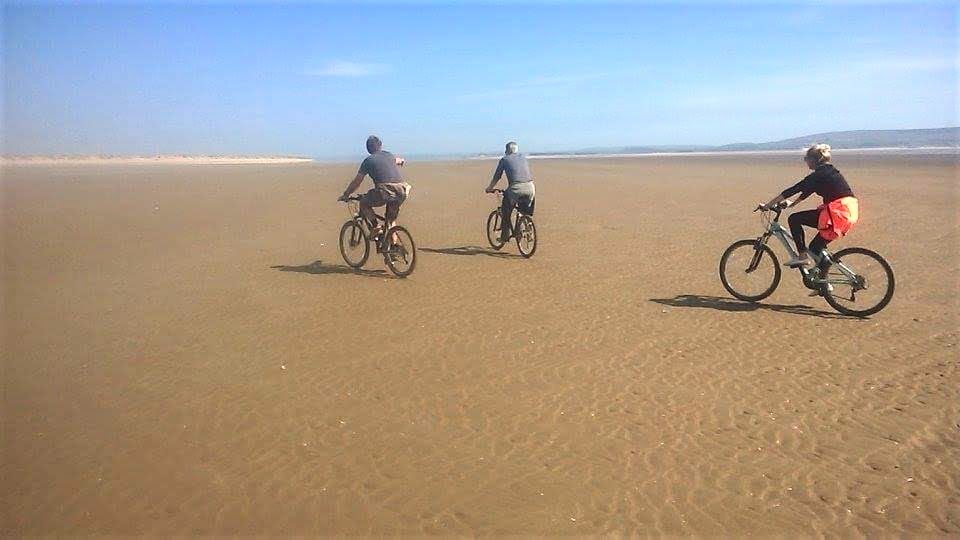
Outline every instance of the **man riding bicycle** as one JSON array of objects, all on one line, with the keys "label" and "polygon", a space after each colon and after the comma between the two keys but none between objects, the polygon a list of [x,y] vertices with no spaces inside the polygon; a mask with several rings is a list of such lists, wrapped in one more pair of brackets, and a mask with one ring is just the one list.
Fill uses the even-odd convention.
[{"label": "man riding bicycle", "polygon": [[[382,141],[372,134],[366,141],[366,149],[370,154],[361,164],[355,177],[337,200],[344,201],[359,187],[365,176],[369,175],[375,186],[360,198],[359,205],[361,214],[371,223],[377,223],[373,208],[385,205],[385,230],[390,230],[395,224],[401,206],[409,194],[411,186],[404,181],[399,167],[404,166],[405,160],[382,149]],[[372,231],[374,237],[383,231]]]},{"label": "man riding bicycle", "polygon": [[510,141],[505,145],[505,155],[500,160],[489,185],[484,191],[491,194],[504,173],[507,175],[508,185],[504,191],[504,195],[501,207],[501,234],[500,241],[506,243],[512,235],[510,216],[514,206],[520,203],[532,209],[535,196],[535,187],[526,157],[518,152],[518,143]]}]

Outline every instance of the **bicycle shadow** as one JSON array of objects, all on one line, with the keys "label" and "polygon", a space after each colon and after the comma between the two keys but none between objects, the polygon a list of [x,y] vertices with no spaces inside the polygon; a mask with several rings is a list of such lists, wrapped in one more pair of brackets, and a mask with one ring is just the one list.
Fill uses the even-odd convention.
[{"label": "bicycle shadow", "polygon": [[484,255],[499,258],[521,258],[520,254],[496,251],[492,249],[478,246],[457,246],[459,247],[437,248],[418,248],[419,251],[434,253],[453,255]]},{"label": "bicycle shadow", "polygon": [[682,294],[668,299],[662,299],[652,298],[648,300],[656,303],[673,307],[702,308],[733,312],[746,312],[760,310],[767,310],[798,315],[812,316],[829,319],[851,319],[839,314],[820,310],[803,305],[784,305],[747,302],[729,298],[701,295]]},{"label": "bicycle shadow", "polygon": [[388,273],[384,270],[355,269],[346,265],[338,264],[325,264],[319,259],[308,264],[299,266],[277,265],[269,267],[284,272],[297,272],[318,275],[343,274],[348,275],[356,275],[368,277],[376,277],[381,278],[388,277]]}]

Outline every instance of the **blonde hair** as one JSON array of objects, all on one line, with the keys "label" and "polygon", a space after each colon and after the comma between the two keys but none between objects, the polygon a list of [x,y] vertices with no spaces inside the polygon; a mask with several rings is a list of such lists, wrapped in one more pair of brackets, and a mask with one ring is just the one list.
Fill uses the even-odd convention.
[{"label": "blonde hair", "polygon": [[807,149],[806,154],[806,158],[819,164],[828,163],[831,159],[831,148],[829,144],[817,143],[819,144],[814,144]]}]

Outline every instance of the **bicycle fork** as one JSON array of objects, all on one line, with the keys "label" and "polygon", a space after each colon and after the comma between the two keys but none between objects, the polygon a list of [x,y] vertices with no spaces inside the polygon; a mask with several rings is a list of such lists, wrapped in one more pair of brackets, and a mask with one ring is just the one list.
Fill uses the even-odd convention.
[{"label": "bicycle fork", "polygon": [[751,273],[757,269],[761,260],[763,252],[763,248],[770,237],[770,233],[766,233],[759,238],[758,238],[754,248],[754,253],[750,263],[744,273]]},{"label": "bicycle fork", "polygon": [[351,234],[349,240],[349,247],[356,248],[364,238],[364,234],[362,230],[362,227],[358,221],[356,226],[351,229]]}]

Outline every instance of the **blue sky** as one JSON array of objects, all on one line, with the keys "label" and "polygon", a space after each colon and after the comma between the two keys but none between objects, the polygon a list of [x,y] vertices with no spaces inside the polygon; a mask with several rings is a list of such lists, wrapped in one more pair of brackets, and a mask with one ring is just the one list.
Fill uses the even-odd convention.
[{"label": "blue sky", "polygon": [[518,139],[524,151],[550,151],[605,146],[758,142],[833,130],[958,126],[958,4],[568,4],[334,4],[32,4],[8,1],[3,8],[3,153],[186,153],[293,154],[329,158],[361,156],[366,135],[379,133],[387,148],[405,154],[499,152],[505,140]]}]

